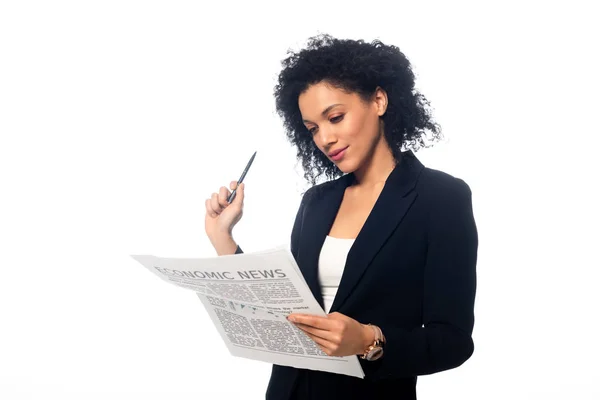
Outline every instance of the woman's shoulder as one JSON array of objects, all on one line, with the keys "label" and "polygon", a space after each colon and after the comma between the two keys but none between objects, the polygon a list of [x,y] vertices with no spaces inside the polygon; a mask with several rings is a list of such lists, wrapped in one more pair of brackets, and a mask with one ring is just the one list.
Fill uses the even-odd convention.
[{"label": "woman's shoulder", "polygon": [[310,202],[319,198],[323,198],[328,192],[334,189],[336,186],[345,183],[340,181],[350,178],[346,175],[343,175],[334,179],[322,182],[314,185],[307,189],[303,194],[303,202],[306,203]]},{"label": "woman's shoulder", "polygon": [[461,198],[470,197],[471,193],[471,188],[462,178],[454,176],[449,173],[431,168],[425,167],[420,176],[416,188],[417,192],[433,199],[444,200],[449,198]]}]

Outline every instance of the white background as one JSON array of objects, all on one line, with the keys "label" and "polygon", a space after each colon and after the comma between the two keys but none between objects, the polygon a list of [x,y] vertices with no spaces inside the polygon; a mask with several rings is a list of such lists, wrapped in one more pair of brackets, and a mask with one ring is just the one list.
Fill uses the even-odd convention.
[{"label": "white background", "polygon": [[278,2],[120,1],[2,1],[0,14],[0,399],[263,399],[271,365],[231,357],[195,295],[163,283],[128,256],[135,253],[178,257],[215,255],[203,231],[204,200],[220,186],[238,178],[252,152],[259,151],[247,178],[245,214],[233,234],[247,252],[287,243],[302,190],[306,188],[295,160],[295,150],[285,141],[271,92],[287,48],[299,49],[308,37],[321,32],[347,38],[379,39],[399,47],[413,63],[419,89],[429,98],[447,139],[417,156],[427,165],[463,178],[471,187],[480,237],[474,355],[461,368],[418,379],[418,399],[599,399],[600,358],[598,227],[598,79],[597,21],[590,2],[425,2]]}]

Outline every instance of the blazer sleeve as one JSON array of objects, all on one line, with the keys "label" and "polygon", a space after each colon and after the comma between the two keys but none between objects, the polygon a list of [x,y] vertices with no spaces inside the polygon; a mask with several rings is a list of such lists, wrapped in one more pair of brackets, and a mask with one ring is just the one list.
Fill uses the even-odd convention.
[{"label": "blazer sleeve", "polygon": [[456,177],[454,182],[443,190],[445,197],[436,196],[431,208],[429,217],[427,253],[424,271],[423,326],[413,330],[381,326],[386,339],[384,355],[381,359],[370,363],[365,361],[363,365],[369,370],[368,378],[373,380],[400,377],[411,377],[430,374],[457,367],[469,359],[474,350],[474,344],[471,336],[474,323],[474,306],[476,287],[476,265],[478,242],[478,234],[473,214],[471,191],[468,185]]},{"label": "blazer sleeve", "polygon": [[[298,245],[301,234],[302,228],[302,224],[304,217],[304,213],[306,209],[306,204],[308,201],[310,189],[309,188],[302,197],[300,205],[296,215],[291,235],[291,241],[290,246],[292,254],[297,258],[298,253]],[[239,245],[238,245],[236,249],[235,254],[240,254],[244,252]]]}]

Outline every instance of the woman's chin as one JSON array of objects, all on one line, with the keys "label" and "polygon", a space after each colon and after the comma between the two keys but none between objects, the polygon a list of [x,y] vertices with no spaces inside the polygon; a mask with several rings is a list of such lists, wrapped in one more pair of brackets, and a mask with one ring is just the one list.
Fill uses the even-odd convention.
[{"label": "woman's chin", "polygon": [[336,165],[336,166],[341,172],[346,173],[350,173],[354,171],[355,169],[353,166],[353,164],[348,162],[347,160],[342,160],[339,162],[334,164]]}]

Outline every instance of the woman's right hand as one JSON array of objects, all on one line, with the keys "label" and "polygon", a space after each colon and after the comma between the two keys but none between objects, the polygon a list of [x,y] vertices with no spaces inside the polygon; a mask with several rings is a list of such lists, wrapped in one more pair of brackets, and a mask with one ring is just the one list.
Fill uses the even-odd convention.
[{"label": "woman's right hand", "polygon": [[235,198],[231,203],[227,203],[227,199],[231,193],[237,186],[237,181],[232,181],[230,184],[231,191],[224,186],[220,188],[218,193],[212,193],[211,198],[205,200],[206,211],[205,218],[205,230],[214,247],[220,240],[231,239],[234,226],[239,222],[243,214],[244,188],[244,182],[237,189]]}]

